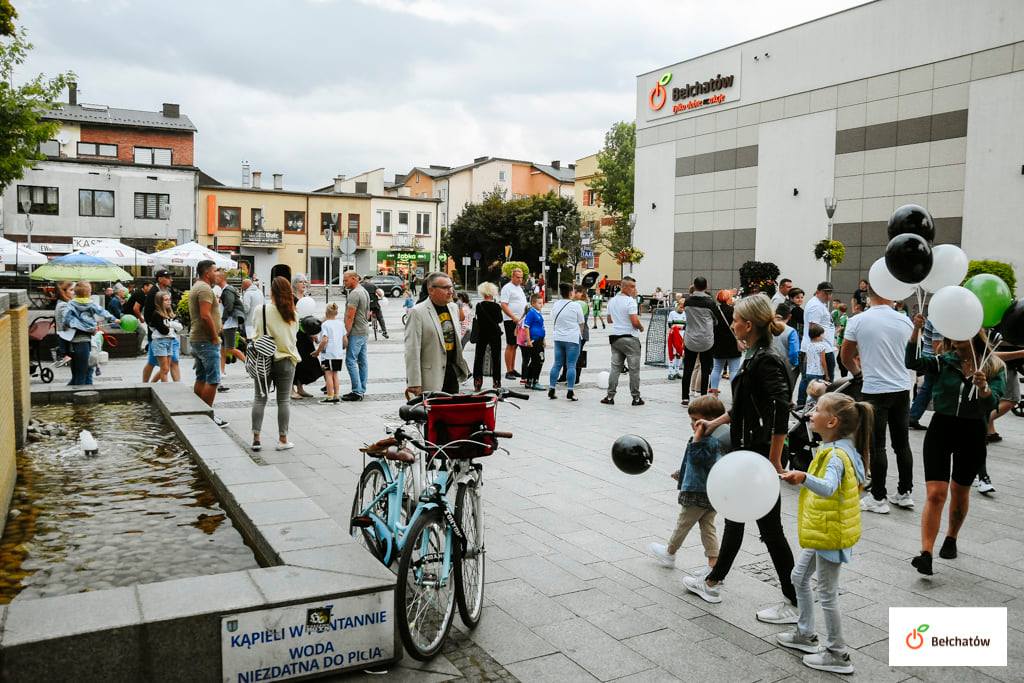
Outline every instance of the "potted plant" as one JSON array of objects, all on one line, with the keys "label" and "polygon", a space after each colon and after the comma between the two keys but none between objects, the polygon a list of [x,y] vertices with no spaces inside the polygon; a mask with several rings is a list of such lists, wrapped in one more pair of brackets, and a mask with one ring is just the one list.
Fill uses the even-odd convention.
[{"label": "potted plant", "polygon": [[845,246],[841,241],[829,239],[823,239],[815,244],[813,252],[816,259],[824,261],[829,267],[837,265],[842,263],[845,257]]},{"label": "potted plant", "polygon": [[570,256],[568,250],[564,248],[556,248],[552,250],[548,256],[548,261],[554,265],[559,266],[563,266],[567,264]]},{"label": "potted plant", "polygon": [[191,322],[188,301],[189,303],[189,292],[184,292],[175,309],[176,314],[183,327],[182,331],[179,335],[182,355],[190,355],[189,344],[189,333]]},{"label": "potted plant", "polygon": [[744,296],[760,292],[773,297],[777,287],[777,281],[780,271],[776,264],[770,262],[746,261],[739,269],[741,287],[738,294]]}]

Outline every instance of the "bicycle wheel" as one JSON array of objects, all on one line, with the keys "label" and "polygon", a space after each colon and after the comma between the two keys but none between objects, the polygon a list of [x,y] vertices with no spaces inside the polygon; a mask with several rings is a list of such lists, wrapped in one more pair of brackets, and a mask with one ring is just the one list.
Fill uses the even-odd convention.
[{"label": "bicycle wheel", "polygon": [[484,586],[485,568],[484,528],[480,493],[476,481],[458,485],[454,515],[466,538],[466,551],[462,556],[455,558],[454,572],[456,600],[461,618],[466,626],[473,628],[479,623],[482,611]]},{"label": "bicycle wheel", "polygon": [[449,546],[447,525],[440,510],[436,508],[423,513],[412,527],[400,557],[395,600],[399,632],[405,648],[414,658],[423,661],[433,658],[442,647],[453,619],[455,607],[455,594],[453,577],[445,575],[444,567],[445,559],[453,559],[452,550]]},{"label": "bicycle wheel", "polygon": [[[375,460],[368,463],[361,474],[354,496],[352,506],[351,519],[362,515],[366,507],[388,484],[388,478],[385,469],[385,464]],[[350,522],[349,532],[355,538],[378,560],[383,561],[385,546],[377,536],[374,527],[358,527]],[[388,520],[388,509],[389,497],[385,496],[370,510],[383,520]]]}]

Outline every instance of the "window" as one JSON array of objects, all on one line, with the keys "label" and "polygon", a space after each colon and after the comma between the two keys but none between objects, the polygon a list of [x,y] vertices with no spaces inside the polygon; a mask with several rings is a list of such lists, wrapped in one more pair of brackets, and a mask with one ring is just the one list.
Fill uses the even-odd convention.
[{"label": "window", "polygon": [[409,212],[399,212],[398,217],[398,225],[399,227],[398,232],[403,233],[409,233]]},{"label": "window", "polygon": [[241,226],[240,216],[241,212],[240,207],[230,207],[222,206],[218,208],[218,228],[230,230],[240,230]]},{"label": "window", "polygon": [[54,157],[59,156],[60,150],[60,144],[55,140],[48,140],[39,144],[39,152],[47,156],[52,156]]},{"label": "window", "polygon": [[134,160],[136,164],[140,164],[151,165],[155,164],[160,165],[171,165],[172,161],[172,154],[171,149],[167,148],[134,147]]},{"label": "window", "polygon": [[143,193],[135,193],[134,197],[135,211],[135,218],[144,219],[167,219],[170,213],[169,194]]},{"label": "window", "polygon": [[416,234],[419,235],[430,235],[430,214],[426,213],[417,213]]},{"label": "window", "polygon": [[379,233],[391,233],[391,211],[379,210],[376,211],[376,231]]},{"label": "window", "polygon": [[253,208],[251,211],[251,230],[257,230],[262,229],[263,225],[263,213],[262,208]]},{"label": "window", "polygon": [[290,232],[305,232],[305,211],[284,211],[284,230]]},{"label": "window", "polygon": [[77,152],[79,156],[92,156],[117,157],[117,145],[111,144],[92,143],[86,142],[79,142],[77,145]]},{"label": "window", "polygon": [[588,206],[597,205],[599,201],[596,191],[591,189],[589,189],[584,191],[583,198],[583,202],[584,206]]},{"label": "window", "polygon": [[499,182],[505,182],[507,178],[506,171],[502,170],[500,170],[498,176]]},{"label": "window", "polygon": [[[336,228],[334,219],[332,219],[331,213],[327,212],[321,212],[321,232],[332,229]],[[337,220],[340,222],[342,215],[338,213]]]},{"label": "window", "polygon": [[348,214],[348,232],[350,236],[358,236],[360,225],[360,218],[359,214]]},{"label": "window", "polygon": [[114,193],[111,191],[81,189],[79,192],[79,216],[112,217],[115,215],[114,210]]},{"label": "window", "polygon": [[364,194],[368,192],[368,183],[366,182],[357,181],[355,184],[355,192]]},{"label": "window", "polygon": [[446,227],[447,225],[447,213],[445,212],[441,212],[441,227]]},{"label": "window", "polygon": [[[59,215],[59,193],[57,187],[51,187],[18,185],[18,213],[22,214],[27,213],[32,214]],[[26,213],[23,205],[27,201],[32,202]]]}]

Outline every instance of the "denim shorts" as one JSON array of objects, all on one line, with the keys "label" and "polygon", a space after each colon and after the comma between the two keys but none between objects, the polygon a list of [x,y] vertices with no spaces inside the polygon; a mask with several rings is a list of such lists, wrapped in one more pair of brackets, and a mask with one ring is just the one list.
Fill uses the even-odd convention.
[{"label": "denim shorts", "polygon": [[[172,339],[167,339],[155,338],[151,339],[148,348],[147,361],[148,365],[155,367],[160,364],[156,361],[157,356],[171,356],[171,360],[174,364],[179,362],[180,346],[180,340],[177,336]],[[156,353],[157,343],[167,341],[171,342],[169,353]]]},{"label": "denim shorts", "polygon": [[192,342],[192,351],[196,381],[213,385],[220,384],[220,362],[221,356],[220,345],[207,342]]},{"label": "denim shorts", "polygon": [[176,339],[168,338],[155,338],[151,340],[150,347],[150,354],[156,358],[165,357],[170,357],[174,355],[173,343]]}]

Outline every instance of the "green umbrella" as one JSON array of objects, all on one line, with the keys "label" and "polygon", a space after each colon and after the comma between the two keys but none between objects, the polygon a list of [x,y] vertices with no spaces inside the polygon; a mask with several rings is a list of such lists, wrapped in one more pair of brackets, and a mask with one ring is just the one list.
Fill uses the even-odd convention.
[{"label": "green umbrella", "polygon": [[64,280],[97,282],[98,281],[129,281],[133,279],[131,274],[119,267],[104,259],[80,253],[73,253],[68,255],[59,257],[35,269],[31,276],[32,280],[64,281]]}]

